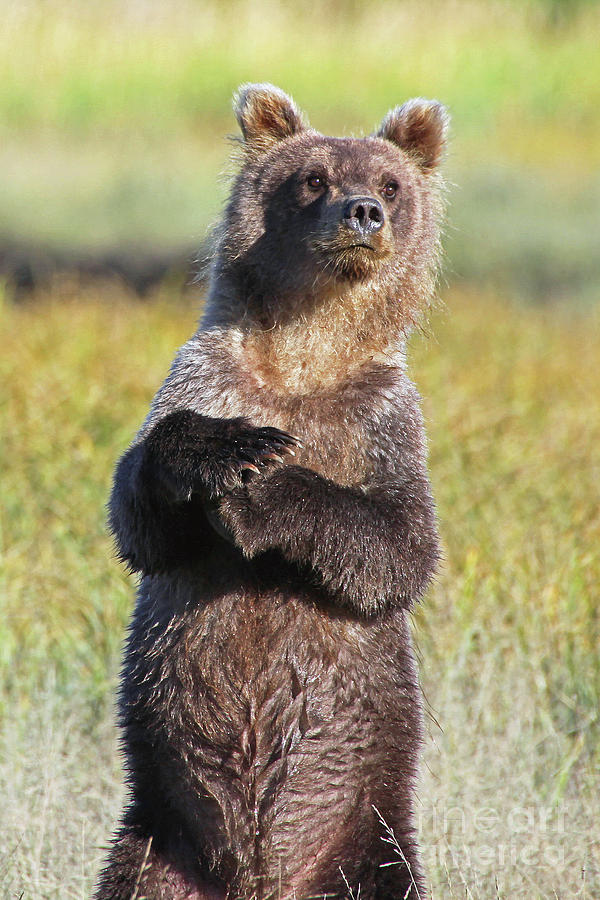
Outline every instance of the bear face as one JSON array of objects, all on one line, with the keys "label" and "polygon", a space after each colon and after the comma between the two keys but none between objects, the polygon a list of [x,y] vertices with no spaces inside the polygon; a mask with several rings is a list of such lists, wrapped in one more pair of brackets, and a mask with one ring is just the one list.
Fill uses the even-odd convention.
[{"label": "bear face", "polygon": [[342,296],[353,290],[366,296],[376,291],[398,307],[397,312],[409,324],[430,295],[438,254],[440,206],[440,183],[435,171],[444,150],[448,120],[444,108],[436,102],[413,100],[388,114],[375,135],[363,139],[325,137],[306,126],[301,114],[287,95],[266,84],[242,88],[235,105],[244,140],[243,163],[222,223],[215,269],[256,312],[275,300],[278,322],[293,298]]}]

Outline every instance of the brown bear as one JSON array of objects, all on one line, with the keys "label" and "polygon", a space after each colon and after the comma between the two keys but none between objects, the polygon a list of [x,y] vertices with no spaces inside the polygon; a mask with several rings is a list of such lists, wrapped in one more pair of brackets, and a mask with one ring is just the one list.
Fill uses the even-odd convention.
[{"label": "brown bear", "polygon": [[[131,796],[95,896],[101,900],[268,900],[356,897],[389,900],[426,894],[413,821],[413,794],[422,733],[421,700],[409,625],[409,610],[426,588],[437,565],[438,541],[418,394],[406,373],[404,339],[432,296],[438,257],[442,183],[437,169],[445,143],[448,116],[440,103],[416,99],[390,112],[374,135],[362,139],[325,137],[308,127],[292,99],[266,84],[243,86],[235,101],[243,137],[241,166],[217,233],[206,311],[197,333],[180,351],[134,443],[118,464],[109,517],[121,557],[142,577],[125,655],[119,706]],[[394,833],[397,847],[387,843],[379,815]]]}]

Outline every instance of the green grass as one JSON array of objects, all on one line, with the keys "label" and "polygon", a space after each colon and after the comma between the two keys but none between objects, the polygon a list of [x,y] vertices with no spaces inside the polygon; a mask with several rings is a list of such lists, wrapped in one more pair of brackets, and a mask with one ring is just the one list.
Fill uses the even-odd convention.
[{"label": "green grass", "polygon": [[517,309],[506,296],[490,301],[473,292],[450,302],[451,316],[436,332],[438,345],[419,343],[412,362],[430,420],[432,474],[439,505],[447,559],[440,580],[417,617],[416,634],[421,650],[425,689],[441,731],[432,723],[433,743],[428,744],[426,785],[423,800],[423,831],[428,841],[430,875],[440,897],[596,897],[600,891],[600,850],[596,828],[600,740],[600,619],[598,609],[600,525],[599,466],[594,448],[600,437],[600,407],[594,372],[600,334],[598,314],[580,318],[565,310],[550,312]]},{"label": "green grass", "polygon": [[[600,850],[597,839],[597,799],[600,788],[600,684],[598,588],[600,581],[600,399],[597,389],[600,324],[597,311],[575,312],[564,307],[522,308],[507,295],[487,296],[465,290],[447,296],[447,309],[433,317],[431,339],[414,337],[410,367],[424,397],[431,448],[431,469],[445,547],[443,569],[414,620],[424,688],[433,718],[429,721],[421,799],[421,831],[434,898],[596,898],[600,893]],[[112,710],[120,644],[135,590],[116,562],[104,529],[105,507],[114,462],[134,434],[178,344],[190,335],[199,309],[163,296],[143,305],[113,293],[80,293],[68,285],[51,297],[1,311],[0,415],[3,498],[0,573],[0,793],[6,799],[0,810],[0,894],[17,898],[86,898],[122,798]]]},{"label": "green grass", "polygon": [[[106,495],[115,458],[133,436],[133,425],[143,417],[149,395],[162,377],[165,364],[181,331],[182,312],[165,305],[131,306],[106,295],[101,301],[48,303],[41,312],[35,307],[2,310],[2,344],[5,348],[0,364],[2,435],[0,459],[9,489],[3,492],[2,614],[7,628],[0,645],[5,683],[23,684],[45,678],[44,663],[51,658],[60,685],[70,683],[72,676],[103,695],[107,673],[120,645],[120,630],[129,609],[130,590],[117,566],[106,566],[113,553],[104,529]],[[132,340],[137,343],[135,353],[128,349]]]}]

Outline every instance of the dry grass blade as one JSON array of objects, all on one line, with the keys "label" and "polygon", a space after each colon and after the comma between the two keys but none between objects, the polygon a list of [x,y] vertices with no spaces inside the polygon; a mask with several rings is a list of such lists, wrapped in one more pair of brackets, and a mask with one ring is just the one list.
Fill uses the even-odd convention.
[{"label": "dry grass blade", "polygon": [[139,869],[133,891],[129,900],[145,900],[139,897],[139,892],[142,878],[147,866],[148,859],[150,852],[153,838],[150,836],[147,842],[143,859]]},{"label": "dry grass blade", "polygon": [[394,865],[406,865],[411,879],[411,883],[406,892],[403,899],[408,897],[410,893],[414,890],[417,898],[421,900],[421,896],[417,885],[414,879],[411,866],[400,846],[392,828],[387,823],[382,815],[375,805],[371,806],[384,830],[384,834],[381,836],[381,840],[391,846],[396,854],[400,857],[399,860],[381,864],[381,868]]}]

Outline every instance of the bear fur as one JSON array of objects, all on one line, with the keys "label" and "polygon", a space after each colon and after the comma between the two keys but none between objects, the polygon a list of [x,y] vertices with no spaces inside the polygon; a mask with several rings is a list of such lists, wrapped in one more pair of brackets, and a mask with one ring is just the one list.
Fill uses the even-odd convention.
[{"label": "bear fur", "polygon": [[[291,99],[272,85],[247,85],[235,97],[242,134],[240,170],[217,232],[208,300],[198,332],[179,352],[135,441],[117,465],[109,521],[121,556],[141,577],[122,673],[120,708],[130,799],[95,895],[98,900],[268,900],[306,900],[317,897],[389,900],[426,893],[413,820],[413,796],[422,732],[422,708],[408,615],[437,568],[438,542],[418,393],[405,372],[405,338],[432,297],[438,256],[442,182],[437,171],[448,130],[445,109],[435,101],[413,100],[390,112],[374,135],[362,139],[325,137],[310,128]],[[393,831],[403,856],[386,841],[379,815]]]}]

